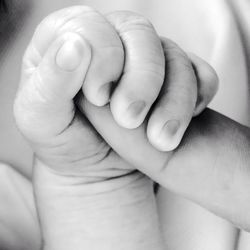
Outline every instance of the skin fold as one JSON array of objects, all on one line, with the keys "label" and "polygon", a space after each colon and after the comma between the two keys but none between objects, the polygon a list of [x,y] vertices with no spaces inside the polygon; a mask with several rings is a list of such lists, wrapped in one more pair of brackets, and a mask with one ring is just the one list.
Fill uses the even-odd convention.
[{"label": "skin fold", "polygon": [[[88,248],[97,249],[103,248],[110,249],[118,247],[132,249],[162,249],[163,245],[159,228],[152,183],[147,177],[137,171],[118,156],[106,144],[80,112],[75,109],[72,115],[73,98],[81,88],[84,75],[89,67],[90,59],[94,52],[80,36],[66,31],[63,35],[59,36],[41,59],[43,44],[36,43],[36,33],[41,36],[42,32],[36,32],[24,58],[24,71],[16,101],[15,108],[16,119],[21,130],[31,142],[36,152],[36,158],[34,170],[34,184],[38,208],[44,240],[44,249],[67,249],[72,246],[76,249]],[[80,63],[71,56],[84,52],[84,56]],[[38,63],[39,79],[35,71],[35,67]],[[59,52],[60,47],[66,52],[66,56]],[[78,70],[72,70],[71,65],[76,65]],[[67,212],[68,218],[62,220]],[[132,238],[131,231],[136,232]],[[83,6],[83,16],[86,10]],[[78,53],[73,53],[76,47]],[[56,56],[56,61],[50,56]],[[37,46],[39,53],[35,53]],[[22,116],[25,109],[26,116]],[[47,78],[41,80],[40,76]],[[145,213],[141,213],[142,207]],[[77,222],[72,224],[72,220]],[[72,237],[68,238],[69,233]],[[65,49],[65,40],[67,40]]]},{"label": "skin fold", "polygon": [[[201,115],[193,120],[179,148],[173,152],[159,152],[148,143],[143,126],[133,131],[124,130],[117,126],[109,112],[109,108],[97,108],[90,104],[83,101],[81,104],[88,118],[99,132],[105,139],[122,157],[163,186],[194,201],[207,208],[211,211],[231,221],[236,225],[245,230],[249,231],[249,213],[248,215],[249,194],[248,190],[249,184],[249,171],[248,167],[249,159],[249,146],[250,136],[249,129],[216,112],[211,110],[207,110]],[[104,129],[99,125],[104,123],[108,126]],[[117,142],[123,137],[123,145]],[[138,150],[132,154],[134,148]],[[181,164],[183,162],[187,163],[185,165]]]},{"label": "skin fold", "polygon": [[[100,14],[87,7],[74,7],[54,13],[44,20],[35,33],[24,55],[21,80],[15,103],[14,110],[15,117],[20,130],[29,141],[36,154],[34,165],[34,185],[38,210],[44,239],[44,249],[67,249],[73,246],[75,250],[90,246],[94,249],[117,247],[124,249],[163,249],[164,245],[161,236],[152,185],[149,179],[115,153],[92,126],[81,111],[82,91],[86,97],[93,90],[87,88],[89,80],[96,84],[94,91],[101,85],[95,73],[105,60],[105,67],[101,74],[103,79],[115,81],[121,72],[121,63],[115,65],[107,63],[105,58],[117,58],[119,62],[124,62],[121,41],[113,26],[106,21]],[[175,68],[180,65],[185,69],[182,76],[187,76],[193,90],[186,96],[189,110],[189,117],[184,121],[189,121],[195,109],[197,90],[195,73],[187,56],[172,42],[168,52],[174,66],[168,75],[175,77]],[[161,44],[159,37],[157,48],[161,56],[160,61],[164,61]],[[98,37],[100,29],[103,33],[104,43],[100,45]],[[85,23],[94,25],[89,34],[84,27]],[[146,21],[146,31],[150,30],[150,38],[153,31]],[[132,25],[137,21],[144,22],[143,18],[135,18]],[[109,128],[109,121],[101,126]],[[146,49],[150,49],[153,43],[149,43]],[[208,66],[207,72],[214,74]],[[217,81],[211,81],[215,87]],[[125,142],[116,137],[116,141]],[[137,232],[131,237],[131,231]],[[127,220],[124,227],[124,216]],[[164,100],[166,92],[160,100]],[[176,93],[172,88],[170,93]],[[127,130],[132,133],[137,130]],[[128,147],[127,141],[123,146]],[[171,48],[175,52],[171,55]],[[128,18],[134,15],[129,13]],[[73,103],[78,102],[78,107]],[[160,65],[154,61],[157,67]],[[149,69],[149,75],[153,73]],[[203,98],[207,101],[211,98]],[[113,70],[108,71],[109,67]]]}]

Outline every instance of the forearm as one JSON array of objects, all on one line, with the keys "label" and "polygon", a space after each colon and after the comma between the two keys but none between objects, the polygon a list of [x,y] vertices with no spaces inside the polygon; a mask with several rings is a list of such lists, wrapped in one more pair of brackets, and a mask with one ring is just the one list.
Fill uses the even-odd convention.
[{"label": "forearm", "polygon": [[82,184],[82,177],[78,177],[57,176],[40,163],[35,167],[34,178],[35,192],[44,240],[44,250],[85,249],[111,250],[126,249],[132,250],[149,249],[162,250],[163,248],[159,229],[155,201],[152,186],[152,182],[146,177],[137,171],[126,176],[114,178],[106,181],[96,183]]}]

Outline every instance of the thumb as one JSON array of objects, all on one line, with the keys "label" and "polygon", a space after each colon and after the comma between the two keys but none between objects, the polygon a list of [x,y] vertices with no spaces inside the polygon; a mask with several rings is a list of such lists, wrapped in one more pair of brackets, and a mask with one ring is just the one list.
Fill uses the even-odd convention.
[{"label": "thumb", "polygon": [[49,45],[43,56],[40,56],[39,49],[33,40],[27,49],[23,59],[23,63],[20,86],[18,91],[14,105],[14,112],[17,123],[20,129],[28,139],[35,140],[42,140],[60,133],[63,130],[69,125],[73,118],[75,113],[73,99],[74,97],[81,88],[91,60],[91,50],[89,44],[79,35],[75,33],[65,33],[59,37]]}]

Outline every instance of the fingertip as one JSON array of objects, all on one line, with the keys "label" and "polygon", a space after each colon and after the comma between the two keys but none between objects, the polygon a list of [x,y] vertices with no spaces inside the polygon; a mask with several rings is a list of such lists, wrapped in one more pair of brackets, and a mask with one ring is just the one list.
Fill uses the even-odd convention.
[{"label": "fingertip", "polygon": [[160,151],[171,151],[177,148],[180,143],[182,137],[184,132],[183,131],[180,120],[175,119],[174,119],[166,121],[163,125],[157,124],[150,124],[150,126],[148,126],[147,133],[148,138],[150,142],[154,147]]},{"label": "fingertip", "polygon": [[204,71],[201,73],[203,74],[205,79],[207,79],[207,83],[209,87],[212,94],[210,94],[214,97],[217,92],[219,88],[219,77],[217,73],[213,67],[211,65],[207,64],[207,67],[204,67]]},{"label": "fingertip", "polygon": [[[82,90],[87,100],[94,105],[100,107],[104,106],[108,104],[110,100],[110,98],[112,87],[112,83],[107,83],[102,85],[97,83],[98,82],[93,79],[93,81],[92,80],[88,80],[88,85],[84,84],[82,88]],[[91,84],[92,81],[93,83]]]},{"label": "fingertip", "polygon": [[116,122],[122,127],[128,129],[134,129],[140,126],[143,122],[147,114],[148,110],[147,103],[143,100],[130,101],[124,100],[123,100],[121,96],[120,98],[115,98],[111,99],[111,103],[110,105],[111,111]]},{"label": "fingertip", "polygon": [[193,53],[188,53],[188,55],[191,60],[197,75],[200,79],[201,80],[205,82],[207,86],[209,86],[210,89],[215,95],[218,90],[219,84],[219,77],[215,69],[207,62]]}]

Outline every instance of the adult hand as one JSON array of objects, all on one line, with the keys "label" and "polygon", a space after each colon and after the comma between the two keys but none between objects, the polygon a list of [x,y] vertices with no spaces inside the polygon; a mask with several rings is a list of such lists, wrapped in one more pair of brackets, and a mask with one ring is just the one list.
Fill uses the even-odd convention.
[{"label": "adult hand", "polygon": [[[199,116],[193,119],[188,129],[180,146],[175,150],[171,152],[160,152],[153,147],[148,141],[145,131],[146,124],[144,124],[137,129],[132,131],[119,127],[113,119],[108,107],[98,108],[83,100],[82,107],[86,115],[97,130],[119,155],[164,187],[193,201],[199,204],[218,215],[234,223],[236,226],[248,231],[250,230],[250,220],[249,211],[250,197],[249,193],[250,181],[249,175],[250,147],[250,133],[249,129],[214,111],[207,109]],[[102,124],[106,124],[105,129],[103,129]]]}]

